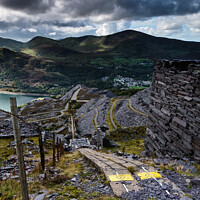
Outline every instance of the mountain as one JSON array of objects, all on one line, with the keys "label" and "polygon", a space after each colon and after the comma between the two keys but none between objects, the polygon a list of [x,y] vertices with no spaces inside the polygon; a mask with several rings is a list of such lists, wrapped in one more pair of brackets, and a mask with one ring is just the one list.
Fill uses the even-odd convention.
[{"label": "mountain", "polygon": [[[200,59],[200,42],[190,42],[153,36],[133,30],[125,31],[106,36],[95,36],[71,37],[60,40],[55,40],[43,37],[36,37],[25,43],[7,39],[0,38],[0,47],[5,47],[9,49],[2,48],[0,52],[0,80],[6,78],[10,81],[11,88],[14,85],[18,88],[29,91],[35,91],[47,93],[59,93],[74,84],[82,83],[90,87],[109,88],[113,86],[118,76],[132,78],[126,80],[131,81],[147,80],[150,81],[153,73],[154,59]],[[17,66],[17,68],[24,72],[22,77],[19,74],[19,78],[10,68],[5,65]],[[121,82],[117,87],[126,87]],[[29,74],[27,77],[24,74]],[[0,82],[0,87],[3,87]]]},{"label": "mountain", "polygon": [[0,36],[0,48],[7,48],[13,50],[18,51],[22,50],[20,49],[23,48],[24,43],[10,39],[1,38]]},{"label": "mountain", "polygon": [[164,58],[169,59],[200,59],[200,42],[191,42],[173,39],[152,36],[141,32],[131,30],[127,30],[121,32],[106,36],[91,36],[91,35],[80,37],[71,37],[60,40],[55,40],[48,38],[38,36],[25,43],[20,42],[8,39],[0,38],[0,47],[5,47],[17,51],[22,51],[31,55],[36,55],[42,57],[64,57],[75,54],[79,55],[82,53],[90,53],[88,54],[98,53],[102,55],[107,54],[121,56],[125,57],[129,56],[137,58],[162,59]]},{"label": "mountain", "polygon": [[79,53],[73,50],[59,44],[59,42],[55,40],[43,37],[38,37],[40,36],[36,37],[31,40],[23,45],[23,52],[27,53],[28,52],[31,50],[36,56],[43,57],[63,57],[75,54],[79,54]]},{"label": "mountain", "polygon": [[113,54],[127,57],[128,56],[132,56],[142,58],[140,57],[158,59],[164,58],[169,59],[200,59],[200,42],[189,42],[178,40],[159,37],[152,36],[147,34],[131,30],[127,30],[122,32],[113,34],[112,35],[97,37],[99,36],[87,36],[76,38],[72,38],[74,37],[64,39],[59,41],[61,45],[74,50],[84,52],[86,53],[109,52]]}]

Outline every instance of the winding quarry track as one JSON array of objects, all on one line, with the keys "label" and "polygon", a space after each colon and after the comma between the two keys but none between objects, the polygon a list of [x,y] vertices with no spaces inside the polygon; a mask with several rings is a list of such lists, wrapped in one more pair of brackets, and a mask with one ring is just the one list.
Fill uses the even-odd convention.
[{"label": "winding quarry track", "polygon": [[71,101],[76,101],[77,100],[77,96],[80,91],[82,88],[81,87],[77,89],[74,93],[71,98]]},{"label": "winding quarry track", "polygon": [[94,122],[96,129],[98,126],[98,110],[99,109],[95,108],[95,113]]},{"label": "winding quarry track", "polygon": [[114,113],[113,115],[113,111],[115,103],[116,103],[120,100],[116,100],[112,103],[109,115],[110,116],[110,120],[112,124],[112,127],[113,125],[114,129],[117,129],[117,125],[115,123],[113,119]]},{"label": "winding quarry track", "polygon": [[[69,107],[69,103],[67,103],[64,108],[64,109],[56,111],[56,112],[60,112],[60,115],[59,115],[52,117],[44,118],[36,120],[30,120],[27,122],[39,122],[47,120],[50,120],[55,118],[59,118],[63,116],[66,111],[68,111]],[[75,100],[77,100],[77,96],[80,91],[82,88],[81,87],[77,89],[73,94],[70,101]],[[48,113],[50,112],[45,112]]]},{"label": "winding quarry track", "polygon": [[129,101],[129,106],[132,111],[138,114],[142,115],[146,117],[147,117],[149,116],[145,113],[137,110],[132,106],[132,100],[131,99],[127,100]]},{"label": "winding quarry track", "polygon": [[[168,179],[163,177],[158,179],[149,173],[158,171],[154,168],[150,166],[143,164],[142,162],[130,160],[122,157],[118,157],[111,154],[107,154],[98,152],[90,149],[84,148],[82,148],[78,150],[80,153],[93,163],[94,163],[96,167],[100,169],[100,171],[104,173],[106,177],[109,182],[114,194],[119,197],[124,193],[134,190],[137,191],[143,188],[139,185],[139,181],[136,178],[131,175],[127,168],[130,167],[134,167],[136,170],[135,174],[139,173],[143,173],[146,172],[146,174],[150,174],[152,176],[151,178],[155,179],[162,187],[163,183],[172,185],[174,190],[178,192],[180,196],[184,196],[184,193],[172,182]],[[111,175],[119,175],[121,178],[121,180],[113,181],[111,177]],[[122,178],[126,176],[132,176],[132,180],[126,180],[126,178]],[[169,194],[169,193],[166,189],[165,192]]]}]

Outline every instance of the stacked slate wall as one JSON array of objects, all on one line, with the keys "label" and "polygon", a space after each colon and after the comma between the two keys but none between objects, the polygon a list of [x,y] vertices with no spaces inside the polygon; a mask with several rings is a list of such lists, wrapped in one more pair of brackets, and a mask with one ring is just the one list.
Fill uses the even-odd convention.
[{"label": "stacked slate wall", "polygon": [[188,157],[200,161],[200,61],[177,61],[158,60],[155,63],[151,94],[147,133],[145,141],[145,146],[148,153],[160,156],[164,156],[168,155],[172,157]]}]

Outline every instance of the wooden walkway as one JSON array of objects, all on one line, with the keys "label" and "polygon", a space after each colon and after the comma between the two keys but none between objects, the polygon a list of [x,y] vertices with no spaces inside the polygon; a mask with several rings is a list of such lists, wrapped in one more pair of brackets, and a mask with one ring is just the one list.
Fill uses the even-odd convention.
[{"label": "wooden walkway", "polygon": [[[126,175],[131,176],[131,175],[127,168],[130,167],[134,167],[136,170],[135,174],[136,173],[141,173],[146,172],[150,174],[149,172],[154,172],[158,171],[154,168],[150,166],[143,164],[142,162],[130,160],[122,157],[118,157],[111,154],[107,154],[98,152],[87,148],[82,148],[78,150],[80,151],[79,152],[88,159],[95,164],[96,167],[100,169],[101,172],[105,174],[106,177],[109,182],[114,194],[119,197],[124,193],[125,193],[132,190],[138,191],[138,190],[142,189],[139,185],[139,181],[137,181],[133,176],[133,180],[129,180],[127,181],[122,179],[121,181],[111,181],[110,175],[114,175],[121,175],[119,174]],[[180,192],[183,196],[184,194],[175,184],[168,179],[166,178],[160,178],[155,180],[157,181],[162,185],[163,183],[172,184],[174,190]],[[152,176],[152,178],[154,178],[155,179],[156,178]]]}]

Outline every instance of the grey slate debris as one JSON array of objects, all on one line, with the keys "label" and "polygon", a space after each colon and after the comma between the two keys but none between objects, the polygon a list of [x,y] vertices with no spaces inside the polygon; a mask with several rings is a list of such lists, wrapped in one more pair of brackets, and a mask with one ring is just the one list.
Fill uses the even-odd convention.
[{"label": "grey slate debris", "polygon": [[195,184],[190,187],[189,186],[191,182],[191,180],[188,184],[187,179],[189,177],[186,177],[175,172],[173,171],[167,170],[162,172],[163,176],[167,177],[168,179],[172,181],[184,192],[192,196],[193,198],[193,200],[200,200],[200,185],[195,185]]},{"label": "grey slate debris", "polygon": [[144,116],[134,112],[128,108],[128,100],[126,99],[124,100],[120,100],[117,105],[115,111],[114,115],[117,123],[122,126],[125,127],[143,126],[145,126],[147,123],[147,118]]},{"label": "grey slate debris", "polygon": [[133,107],[137,109],[137,110],[148,114],[149,110],[150,96],[151,91],[151,87],[147,88],[143,90],[138,92],[134,95],[131,97],[132,101],[132,103]]},{"label": "grey slate debris", "polygon": [[[14,135],[12,127],[12,123],[11,119],[7,119],[5,120],[0,120],[0,138],[9,138],[14,137]],[[26,124],[25,123],[20,121],[19,124],[20,126],[21,136],[29,137],[32,136],[36,136],[39,134],[36,132]]]},{"label": "grey slate debris", "polygon": [[[134,200],[132,199],[142,200],[150,198],[156,198],[160,200],[172,199],[176,200],[180,199],[180,197],[170,184],[165,184],[161,187],[154,179],[147,179],[139,182],[139,186],[143,187],[142,188],[142,189],[136,192],[137,191],[130,191],[127,193],[122,195],[122,198],[128,200]],[[170,193],[171,194],[167,194],[166,190]]]}]

